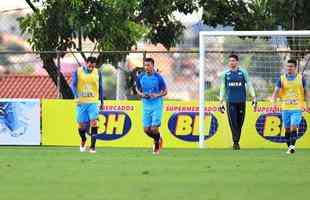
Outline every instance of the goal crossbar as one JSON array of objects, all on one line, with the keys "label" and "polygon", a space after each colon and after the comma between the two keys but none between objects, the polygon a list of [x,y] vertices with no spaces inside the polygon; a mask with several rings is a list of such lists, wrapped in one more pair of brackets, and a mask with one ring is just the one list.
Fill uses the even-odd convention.
[{"label": "goal crossbar", "polygon": [[199,33],[200,35],[205,36],[309,36],[310,34],[310,30],[303,30],[299,31],[203,31]]}]

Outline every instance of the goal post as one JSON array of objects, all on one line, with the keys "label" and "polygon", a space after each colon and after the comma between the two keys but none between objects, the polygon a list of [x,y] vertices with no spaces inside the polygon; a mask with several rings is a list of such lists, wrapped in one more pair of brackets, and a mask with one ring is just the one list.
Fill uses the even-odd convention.
[{"label": "goal post", "polygon": [[[253,74],[258,77],[258,80],[267,85],[274,81],[275,74],[279,74],[284,61],[293,55],[297,57],[299,62],[298,66],[303,66],[305,69],[308,64],[310,59],[309,49],[310,51],[310,30],[303,30],[299,31],[201,31],[199,34],[199,147],[204,148],[206,144],[205,140],[206,136],[205,115],[206,115],[205,108],[206,102],[211,100],[215,101],[219,99],[206,98],[206,77],[210,83],[219,83],[219,77],[211,79],[215,74],[219,74],[219,70],[223,70],[225,63],[225,56],[233,52],[237,54],[243,54],[250,66],[254,64]],[[263,100],[268,96],[268,91],[259,91]],[[213,68],[220,68],[218,69],[211,69],[211,64]],[[265,88],[259,86],[260,90]],[[214,64],[215,60],[219,63]]]}]

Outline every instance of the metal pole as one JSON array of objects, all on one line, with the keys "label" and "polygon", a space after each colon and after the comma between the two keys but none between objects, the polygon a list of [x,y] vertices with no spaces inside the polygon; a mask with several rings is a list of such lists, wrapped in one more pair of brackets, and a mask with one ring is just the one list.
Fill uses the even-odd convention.
[{"label": "metal pole", "polygon": [[204,61],[205,57],[205,48],[203,34],[200,33],[199,38],[199,47],[200,45],[199,54],[199,147],[202,148],[204,147],[204,143],[205,127],[205,82],[205,65]]},{"label": "metal pole", "polygon": [[57,90],[58,92],[57,97],[58,99],[62,98],[61,91],[61,84],[60,86],[61,82],[60,80],[61,70],[60,55],[59,51],[58,53],[57,51]]},{"label": "metal pole", "polygon": [[143,54],[142,67],[144,67],[144,62],[146,58],[146,51],[144,51]]}]

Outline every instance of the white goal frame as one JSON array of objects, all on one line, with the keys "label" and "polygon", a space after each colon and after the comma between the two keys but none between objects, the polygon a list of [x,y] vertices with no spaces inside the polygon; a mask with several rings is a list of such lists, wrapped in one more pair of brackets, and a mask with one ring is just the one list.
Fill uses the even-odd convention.
[{"label": "white goal frame", "polygon": [[299,31],[203,31],[199,32],[199,146],[200,148],[204,148],[204,143],[205,143],[204,139],[205,133],[205,119],[204,121],[205,115],[205,53],[207,53],[207,49],[206,51],[205,46],[204,38],[210,36],[208,37],[221,36],[276,36],[287,36],[292,37],[297,36],[295,37],[306,36],[310,36],[310,30],[303,30]]}]

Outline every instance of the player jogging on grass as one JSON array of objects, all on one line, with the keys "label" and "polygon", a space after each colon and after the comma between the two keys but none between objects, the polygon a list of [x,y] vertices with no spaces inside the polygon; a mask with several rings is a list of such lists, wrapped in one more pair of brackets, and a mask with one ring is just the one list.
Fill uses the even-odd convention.
[{"label": "player jogging on grass", "polygon": [[142,98],[143,106],[143,122],[144,132],[150,137],[154,139],[153,152],[155,154],[159,154],[163,141],[159,131],[159,126],[160,128],[163,109],[163,96],[167,95],[167,91],[165,82],[162,76],[154,70],[154,60],[151,58],[146,58],[144,61],[145,73],[140,74],[137,78],[136,82],[137,90],[138,95]]},{"label": "player jogging on grass", "polygon": [[96,136],[98,132],[98,128],[99,104],[101,109],[103,105],[103,93],[102,76],[99,70],[95,68],[96,64],[96,57],[88,57],[86,61],[86,66],[81,66],[73,73],[72,78],[72,83],[71,87],[75,97],[78,100],[77,109],[76,108],[77,114],[78,130],[81,138],[80,151],[83,152],[86,150],[86,134],[88,131],[90,125],[91,132],[91,136],[90,153],[96,153]]},{"label": "player jogging on grass", "polygon": [[275,102],[278,97],[281,99],[282,105],[282,122],[284,125],[285,131],[285,135],[288,147],[287,154],[291,154],[295,152],[295,146],[298,134],[298,128],[301,122],[302,118],[302,111],[305,107],[305,99],[307,95],[306,88],[306,82],[304,78],[301,74],[297,73],[297,63],[295,59],[291,59],[287,61],[286,69],[286,73],[281,75],[279,80],[277,80],[276,84],[275,89],[272,95],[272,99],[273,107]]},{"label": "player jogging on grass", "polygon": [[240,150],[239,139],[240,141],[241,132],[244,120],[246,108],[246,87],[248,87],[250,94],[253,99],[253,105],[256,106],[256,98],[254,89],[251,82],[247,71],[239,66],[239,59],[237,55],[231,54],[229,57],[228,65],[229,69],[224,71],[221,75],[220,98],[221,107],[224,111],[225,105],[224,107],[224,102],[226,99],[227,116],[228,114],[229,124],[231,129],[233,142],[233,150]]}]

